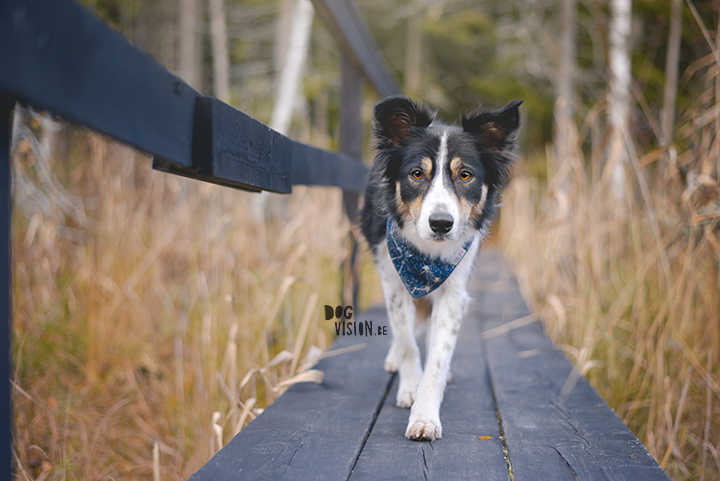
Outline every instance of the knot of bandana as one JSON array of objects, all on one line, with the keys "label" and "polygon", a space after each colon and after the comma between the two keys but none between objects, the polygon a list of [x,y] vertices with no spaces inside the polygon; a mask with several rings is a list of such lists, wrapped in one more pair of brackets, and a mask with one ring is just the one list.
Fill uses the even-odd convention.
[{"label": "knot of bandana", "polygon": [[404,240],[394,222],[388,218],[386,236],[389,253],[394,266],[412,298],[419,298],[437,289],[451,274],[467,252],[472,243],[472,239],[465,244],[448,262],[440,258],[429,256],[420,252]]}]

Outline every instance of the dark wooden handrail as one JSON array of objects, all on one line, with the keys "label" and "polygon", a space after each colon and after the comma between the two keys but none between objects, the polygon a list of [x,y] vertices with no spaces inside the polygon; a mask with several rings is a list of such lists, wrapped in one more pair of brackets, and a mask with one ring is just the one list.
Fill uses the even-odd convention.
[{"label": "dark wooden handrail", "polygon": [[[290,193],[292,184],[336,186],[350,192],[361,192],[367,177],[367,168],[342,154],[315,148],[287,138],[236,109],[212,97],[204,97],[89,11],[70,0],[39,0],[32,2],[9,0],[0,9],[0,90],[20,100],[117,139],[152,155],[156,168],[204,181],[254,191],[266,190],[279,193]],[[359,44],[360,58],[372,49]],[[379,70],[375,67],[369,77],[377,77]]]}]

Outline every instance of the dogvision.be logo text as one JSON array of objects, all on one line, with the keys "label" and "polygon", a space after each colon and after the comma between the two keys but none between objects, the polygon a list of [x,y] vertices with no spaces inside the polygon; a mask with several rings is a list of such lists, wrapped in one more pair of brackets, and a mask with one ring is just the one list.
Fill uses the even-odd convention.
[{"label": "dogvision.be logo text", "polygon": [[356,320],[352,320],[354,311],[353,306],[338,306],[334,308],[325,304],[325,316],[326,320],[331,320],[336,319],[335,324],[336,333],[338,336],[343,335],[367,336],[380,335],[388,335],[387,326],[376,326],[373,329],[373,322],[369,320],[360,321]]}]

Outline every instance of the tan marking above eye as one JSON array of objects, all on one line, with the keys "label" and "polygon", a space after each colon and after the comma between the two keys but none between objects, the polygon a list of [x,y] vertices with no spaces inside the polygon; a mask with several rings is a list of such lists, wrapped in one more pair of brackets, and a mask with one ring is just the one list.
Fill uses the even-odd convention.
[{"label": "tan marking above eye", "polygon": [[462,166],[462,160],[458,157],[453,157],[450,163],[450,167],[453,177],[457,177]]},{"label": "tan marking above eye", "polygon": [[453,178],[458,178],[463,181],[467,181],[471,179],[473,175],[469,170],[463,170],[462,160],[458,157],[453,157],[450,164],[450,168],[452,173]]}]

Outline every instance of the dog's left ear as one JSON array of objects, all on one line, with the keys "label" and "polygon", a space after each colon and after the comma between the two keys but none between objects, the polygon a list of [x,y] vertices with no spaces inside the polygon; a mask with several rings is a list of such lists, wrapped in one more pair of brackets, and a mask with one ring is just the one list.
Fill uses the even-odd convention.
[{"label": "dog's left ear", "polygon": [[415,129],[428,127],[434,120],[436,112],[419,102],[414,102],[409,98],[398,95],[385,98],[375,105],[374,110],[373,130],[376,140],[376,144],[379,148],[398,147],[404,144],[409,134]]},{"label": "dog's left ear", "polygon": [[478,135],[480,145],[485,148],[492,151],[508,151],[515,147],[520,120],[519,107],[523,102],[523,100],[516,100],[509,103],[500,110],[488,110],[483,108],[479,108],[473,112],[464,114],[461,117],[463,129],[467,132]]}]

